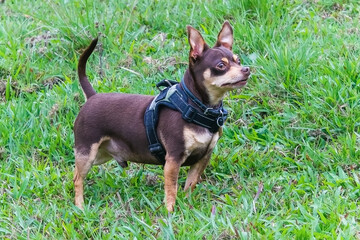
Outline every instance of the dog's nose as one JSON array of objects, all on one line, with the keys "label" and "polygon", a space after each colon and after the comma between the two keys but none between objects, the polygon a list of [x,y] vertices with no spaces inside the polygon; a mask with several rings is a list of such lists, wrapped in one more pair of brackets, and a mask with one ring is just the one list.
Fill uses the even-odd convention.
[{"label": "dog's nose", "polygon": [[244,73],[249,74],[250,72],[250,68],[248,67],[242,67],[241,71]]}]

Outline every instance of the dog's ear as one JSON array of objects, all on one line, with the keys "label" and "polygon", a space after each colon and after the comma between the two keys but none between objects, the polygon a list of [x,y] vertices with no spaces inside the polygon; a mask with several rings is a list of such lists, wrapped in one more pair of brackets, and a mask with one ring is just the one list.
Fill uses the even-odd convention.
[{"label": "dog's ear", "polygon": [[232,50],[233,40],[233,30],[229,22],[227,21],[225,21],[220,32],[219,32],[217,41],[215,45],[215,47],[219,47],[222,46],[229,49],[230,50]]},{"label": "dog's ear", "polygon": [[191,48],[190,49],[190,57],[195,60],[200,56],[202,55],[202,54],[208,47],[200,33],[197,30],[190,26],[187,26],[188,36],[188,40]]}]

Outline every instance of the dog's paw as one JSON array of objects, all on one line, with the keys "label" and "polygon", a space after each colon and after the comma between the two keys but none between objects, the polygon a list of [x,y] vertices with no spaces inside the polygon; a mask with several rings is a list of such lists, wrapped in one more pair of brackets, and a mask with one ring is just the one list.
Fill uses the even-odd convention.
[{"label": "dog's paw", "polygon": [[174,207],[175,203],[168,203],[167,206],[168,213],[170,213],[174,212]]}]

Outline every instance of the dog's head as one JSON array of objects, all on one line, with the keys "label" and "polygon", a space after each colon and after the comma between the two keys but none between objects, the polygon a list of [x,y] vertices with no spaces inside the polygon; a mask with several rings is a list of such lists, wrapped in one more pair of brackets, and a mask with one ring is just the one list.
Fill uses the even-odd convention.
[{"label": "dog's head", "polygon": [[216,105],[221,100],[225,92],[245,86],[250,74],[250,67],[241,66],[239,57],[232,52],[233,38],[233,31],[231,26],[227,20],[223,25],[221,30],[218,35],[217,41],[214,47],[210,48],[205,42],[203,38],[199,32],[191,26],[187,26],[188,34],[188,38],[190,46],[189,63],[189,70],[195,82],[196,88],[205,89],[210,105]]}]

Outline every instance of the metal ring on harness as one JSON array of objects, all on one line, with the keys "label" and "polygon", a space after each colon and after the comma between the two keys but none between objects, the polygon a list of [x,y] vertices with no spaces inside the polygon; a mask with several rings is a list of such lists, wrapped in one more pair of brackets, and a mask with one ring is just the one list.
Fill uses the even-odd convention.
[{"label": "metal ring on harness", "polygon": [[222,127],[224,123],[224,116],[222,115],[224,115],[222,110],[220,110],[221,116],[220,115],[217,119],[217,125],[220,127]]}]

